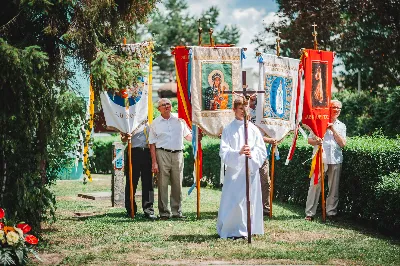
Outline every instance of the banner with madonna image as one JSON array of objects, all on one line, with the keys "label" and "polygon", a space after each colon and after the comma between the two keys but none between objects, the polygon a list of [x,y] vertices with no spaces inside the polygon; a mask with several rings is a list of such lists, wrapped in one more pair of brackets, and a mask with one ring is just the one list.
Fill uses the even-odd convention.
[{"label": "banner with madonna image", "polygon": [[191,76],[191,91],[192,113],[193,123],[202,129],[205,134],[212,136],[218,136],[222,133],[222,129],[234,119],[233,107],[234,95],[225,92],[232,92],[232,90],[241,90],[241,65],[242,49],[235,47],[192,47]]},{"label": "banner with madonna image", "polygon": [[284,57],[280,57],[273,55],[263,55],[258,58],[259,66],[259,89],[266,92],[257,94],[256,119],[255,124],[263,130],[266,135],[280,142],[289,132],[294,130],[296,126],[296,103],[298,91],[297,92],[298,80],[299,60]]}]

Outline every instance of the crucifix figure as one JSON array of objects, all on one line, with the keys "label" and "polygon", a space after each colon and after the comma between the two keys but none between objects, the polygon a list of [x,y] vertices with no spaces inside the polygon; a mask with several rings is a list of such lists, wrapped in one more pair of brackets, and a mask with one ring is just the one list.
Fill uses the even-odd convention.
[{"label": "crucifix figure", "polygon": [[[242,91],[234,91],[230,92],[228,91],[224,93],[230,93],[243,98],[244,99],[243,103],[244,119],[244,144],[246,147],[249,145],[248,140],[249,137],[248,132],[249,125],[248,124],[248,105],[250,97],[259,93],[265,93],[265,91],[247,91],[248,86],[246,83],[246,71],[242,71]],[[249,157],[250,156],[246,155],[245,162],[246,184],[246,196],[247,218],[247,235],[248,243],[251,243],[252,228],[251,227],[251,213],[250,190],[250,176]],[[264,143],[261,144],[265,147]],[[234,111],[236,108],[234,106]]]}]

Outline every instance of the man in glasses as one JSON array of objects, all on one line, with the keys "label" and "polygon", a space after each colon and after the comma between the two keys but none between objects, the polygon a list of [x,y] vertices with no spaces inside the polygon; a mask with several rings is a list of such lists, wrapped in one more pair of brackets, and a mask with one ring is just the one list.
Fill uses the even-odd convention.
[{"label": "man in glasses", "polygon": [[[183,138],[191,142],[192,136],[191,131],[183,120],[171,115],[171,102],[167,98],[163,98],[158,101],[158,109],[161,115],[155,119],[151,125],[149,140],[152,163],[152,169],[153,173],[158,174],[158,206],[160,219],[165,220],[171,218],[184,218],[181,208],[182,194],[183,166],[184,168],[183,153],[184,146],[183,143]],[[171,184],[171,191],[170,200],[171,212],[168,207],[168,184]]]},{"label": "man in glasses", "polygon": [[[327,164],[328,183],[329,191],[326,203],[326,210],[327,218],[335,221],[337,213],[337,208],[339,197],[339,181],[342,163],[343,160],[342,149],[346,144],[346,125],[337,119],[340,114],[342,103],[337,100],[331,100],[330,109],[330,113],[331,121],[328,125],[328,129],[325,134],[323,139],[318,138],[312,132],[309,136],[308,141],[309,144],[314,146],[314,150],[319,145],[323,145],[323,147],[325,158],[323,158],[324,164]],[[305,208],[306,215],[305,219],[309,221],[313,220],[318,205],[319,197],[321,190],[320,180],[318,180],[318,184],[314,186],[314,181],[311,177],[306,206],[306,210]]]}]

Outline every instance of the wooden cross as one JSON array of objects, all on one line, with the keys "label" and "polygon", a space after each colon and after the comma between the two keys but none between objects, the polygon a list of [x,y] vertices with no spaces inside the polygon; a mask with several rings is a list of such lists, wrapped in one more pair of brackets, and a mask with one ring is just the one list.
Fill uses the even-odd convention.
[{"label": "wooden cross", "polygon": [[[245,99],[243,106],[244,104],[244,129],[245,141],[245,145],[248,145],[248,122],[247,118],[248,114],[247,110],[248,108],[248,104],[250,97],[258,93],[265,93],[265,91],[247,91],[248,86],[246,83],[246,71],[242,71],[242,89],[244,90],[240,91],[225,92],[223,93],[233,94],[237,94],[235,95],[241,94],[243,94],[239,96]],[[250,200],[250,171],[248,162],[248,158],[247,155],[245,160],[246,174],[246,195],[247,217],[247,227],[248,239],[248,243],[251,243],[251,224],[250,205],[251,207]]]},{"label": "wooden cross", "polygon": [[209,26],[210,28],[209,27],[210,42],[210,46],[213,47],[214,47],[214,43],[212,35],[213,33],[213,28],[211,28],[211,18],[208,19]]},{"label": "wooden cross", "polygon": [[201,19],[200,19],[196,22],[198,22],[198,35],[199,33],[198,40],[198,45],[201,46],[202,42],[202,34],[201,36],[202,32],[201,23]]},{"label": "wooden cross", "polygon": [[317,26],[314,21],[314,24],[312,26],[314,27],[314,30],[312,34],[314,37],[314,50],[318,50],[317,34],[316,29],[315,29]]},{"label": "wooden cross", "polygon": [[276,39],[277,45],[277,56],[280,56],[280,45],[281,37],[280,39],[279,34],[282,33],[278,30],[277,32],[278,36]]}]

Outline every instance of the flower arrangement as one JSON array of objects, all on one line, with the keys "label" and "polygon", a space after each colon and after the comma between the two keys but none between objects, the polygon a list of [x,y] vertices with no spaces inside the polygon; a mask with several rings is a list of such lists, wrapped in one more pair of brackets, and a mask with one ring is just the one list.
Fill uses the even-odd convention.
[{"label": "flower arrangement", "polygon": [[5,215],[5,211],[0,207],[0,265],[25,265],[28,260],[28,252],[32,253],[36,258],[40,260],[40,259],[36,253],[32,248],[32,245],[36,245],[38,243],[38,239],[34,235],[28,234],[32,228],[27,223],[22,222],[14,226],[7,225],[4,220]]}]

